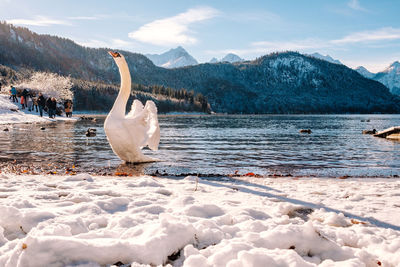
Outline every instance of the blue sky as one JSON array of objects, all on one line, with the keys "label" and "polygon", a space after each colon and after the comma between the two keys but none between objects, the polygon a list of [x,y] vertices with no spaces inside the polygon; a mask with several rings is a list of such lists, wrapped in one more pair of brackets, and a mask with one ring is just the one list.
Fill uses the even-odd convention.
[{"label": "blue sky", "polygon": [[196,1],[188,0],[104,1],[100,0],[62,1],[37,0],[33,1],[23,0],[0,0],[0,19],[18,25],[26,27],[35,32],[55,35],[71,39],[80,44],[91,47],[104,47],[117,48],[140,53],[161,53],[181,45],[200,62],[207,62],[213,57],[221,58],[227,53],[232,52],[246,59],[252,59],[276,51],[292,50],[307,53],[319,52],[324,55],[328,54],[351,67],[362,65],[374,72],[382,70],[391,63],[400,59],[400,1],[394,0],[290,0],[270,1],[266,0]]}]

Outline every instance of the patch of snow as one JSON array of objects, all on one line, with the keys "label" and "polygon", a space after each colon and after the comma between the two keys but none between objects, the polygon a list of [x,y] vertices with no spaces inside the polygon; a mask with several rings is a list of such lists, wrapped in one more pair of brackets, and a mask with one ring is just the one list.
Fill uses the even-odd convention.
[{"label": "patch of snow", "polygon": [[0,179],[0,188],[5,196],[0,203],[0,266],[110,266],[119,262],[129,266],[152,266],[170,264],[174,266],[376,266],[400,266],[400,212],[398,206],[398,191],[400,187],[400,179],[369,179],[269,178],[242,178],[219,180],[198,179],[195,175],[182,180],[144,176],[128,178],[92,176],[85,174],[74,176],[31,176],[7,174],[8,179]]},{"label": "patch of snow", "polygon": [[[269,62],[270,67],[275,68],[275,69],[283,67],[295,69],[299,74],[300,76],[304,76],[304,75],[313,71],[317,70],[318,69],[309,62],[309,61],[305,60],[301,57],[295,56],[291,56],[287,57],[279,57]],[[287,80],[288,80],[292,79],[294,82],[295,77],[292,75],[287,74]],[[319,83],[315,79],[314,83]]]},{"label": "patch of snow", "polygon": [[15,41],[17,40],[17,35],[15,31],[11,28],[10,29],[11,39]]},{"label": "patch of snow", "polygon": [[23,110],[21,109],[21,105],[17,103],[13,103],[9,98],[9,95],[0,94],[0,125],[20,123],[45,123],[57,121],[71,121],[73,122],[77,120],[77,118],[69,118],[57,116],[55,119],[50,119],[44,115],[48,115],[44,112],[43,117],[40,117],[38,112],[33,111],[29,112],[27,108]]},{"label": "patch of snow", "polygon": [[217,58],[213,57],[209,62],[210,63],[215,63],[219,62]]},{"label": "patch of snow", "polygon": [[377,73],[374,79],[380,82],[386,86],[392,91],[396,88],[400,88],[400,62],[397,61],[393,63],[387,68],[382,72]]},{"label": "patch of snow", "polygon": [[360,66],[355,69],[355,70],[363,76],[367,78],[372,79],[375,75],[375,74],[369,71],[364,67],[362,66]]},{"label": "patch of snow", "polygon": [[241,62],[245,60],[241,58],[237,55],[232,53],[229,53],[221,59],[220,62],[228,62],[230,63]]},{"label": "patch of snow", "polygon": [[338,64],[343,64],[338,60],[334,59],[328,55],[325,56],[321,54],[316,52],[317,53],[310,54],[309,56],[323,60],[327,61],[331,63]]}]

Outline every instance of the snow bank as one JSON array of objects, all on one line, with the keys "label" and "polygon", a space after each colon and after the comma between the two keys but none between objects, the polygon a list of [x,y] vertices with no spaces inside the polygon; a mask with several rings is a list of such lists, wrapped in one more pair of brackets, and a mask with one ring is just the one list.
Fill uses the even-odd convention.
[{"label": "snow bank", "polygon": [[259,266],[400,266],[400,226],[399,195],[400,181],[393,179],[332,179],[248,178],[244,180],[212,181],[189,177],[181,180],[143,176],[131,178],[111,177],[99,177],[83,174],[72,176],[21,176],[2,174],[0,181],[0,266],[10,267],[19,266],[103,266],[122,263],[134,266],[170,264],[176,266],[228,266],[232,267]]},{"label": "snow bank", "polygon": [[12,103],[7,95],[0,94],[0,125],[4,124],[25,123],[45,123],[62,120],[65,121],[76,121],[76,118],[69,118],[56,116],[56,119],[51,119],[45,116],[46,115],[45,111],[43,117],[39,117],[39,113],[35,112],[30,112],[26,110],[20,110],[20,104]]}]

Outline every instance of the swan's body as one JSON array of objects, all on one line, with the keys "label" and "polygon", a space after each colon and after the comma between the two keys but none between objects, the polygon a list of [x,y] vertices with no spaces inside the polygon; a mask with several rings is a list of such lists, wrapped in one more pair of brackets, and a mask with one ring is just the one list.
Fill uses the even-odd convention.
[{"label": "swan's body", "polygon": [[121,78],[121,85],[119,93],[113,106],[104,123],[104,127],[107,138],[115,154],[121,159],[131,163],[156,161],[154,159],[143,154],[141,149],[146,146],[153,150],[157,150],[160,138],[160,131],[157,116],[157,109],[153,101],[147,101],[145,107],[139,100],[135,100],[132,105],[131,111],[125,116],[126,105],[130,95],[131,87],[131,79],[128,66],[122,54],[110,52],[118,66]]}]

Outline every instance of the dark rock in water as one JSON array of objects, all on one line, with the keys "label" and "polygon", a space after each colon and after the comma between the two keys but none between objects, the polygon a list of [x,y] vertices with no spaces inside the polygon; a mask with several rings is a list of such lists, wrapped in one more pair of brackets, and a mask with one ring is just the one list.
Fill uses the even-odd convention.
[{"label": "dark rock in water", "polygon": [[10,131],[8,130],[10,129],[7,128],[3,129],[3,131]]},{"label": "dark rock in water", "polygon": [[302,133],[306,133],[311,134],[312,133],[311,129],[302,129],[298,132]]},{"label": "dark rock in water", "polygon": [[375,129],[371,130],[363,130],[362,133],[365,134],[370,134],[370,135],[378,133],[377,132],[377,130]]},{"label": "dark rock in water", "polygon": [[96,136],[96,131],[98,130],[91,128],[90,128],[86,131],[85,135],[88,137],[92,137]]}]

